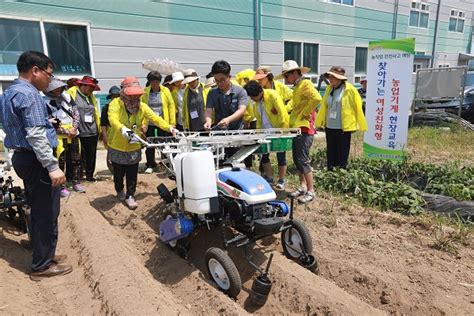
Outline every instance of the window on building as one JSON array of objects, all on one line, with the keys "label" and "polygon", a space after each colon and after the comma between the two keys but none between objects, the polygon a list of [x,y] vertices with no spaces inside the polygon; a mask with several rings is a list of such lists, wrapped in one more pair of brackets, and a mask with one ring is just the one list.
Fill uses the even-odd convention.
[{"label": "window on building", "polygon": [[302,57],[301,50],[301,43],[299,42],[284,42],[284,60],[294,60],[299,63],[301,63],[301,55]]},{"label": "window on building", "polygon": [[17,20],[0,18],[0,76],[15,76],[18,74],[16,66],[17,61],[22,52],[30,50],[43,51],[40,29],[40,23],[31,21]]},{"label": "window on building", "polygon": [[295,60],[299,65],[311,68],[310,74],[314,74],[318,73],[319,65],[319,44],[310,43],[294,42],[290,42],[284,41],[284,60]]},{"label": "window on building", "polygon": [[[18,75],[16,67],[16,63],[22,52],[29,50],[34,50],[44,52],[53,60],[56,65],[55,74],[60,76],[81,75],[91,74],[91,59],[89,53],[89,42],[87,28],[86,26],[62,24],[39,21],[28,21],[24,20],[0,18],[0,81],[8,82]],[[42,43],[47,43],[45,48]]]},{"label": "window on building", "polygon": [[457,10],[451,10],[451,14],[450,16],[448,30],[452,32],[458,32],[463,33],[464,29],[465,16],[465,12]]},{"label": "window on building", "polygon": [[426,55],[426,52],[422,51],[415,51],[414,61],[413,70],[413,71],[415,74],[418,69],[429,68],[430,62],[432,57],[428,55]]},{"label": "window on building", "polygon": [[424,28],[428,28],[429,16],[429,4],[417,1],[412,1],[411,6],[409,24],[410,26]]},{"label": "window on building", "polygon": [[331,3],[335,3],[340,4],[353,6],[354,4],[354,0],[330,0]]},{"label": "window on building", "polygon": [[91,72],[89,49],[87,35],[87,28],[84,26],[59,24],[53,23],[44,23],[44,27],[46,35],[48,50],[50,58],[55,62],[56,65],[55,74],[73,74],[77,73],[84,74],[90,74]]},{"label": "window on building", "polygon": [[365,75],[367,71],[367,63],[368,49],[365,47],[356,47],[355,62],[355,74],[358,75]]},{"label": "window on building", "polygon": [[307,43],[303,43],[303,60],[302,65],[311,68],[311,73],[317,73],[318,69],[318,60],[319,52],[318,54],[319,45],[317,44]]},{"label": "window on building", "polygon": [[413,73],[415,73],[420,69],[427,68],[429,67],[430,59],[428,58],[424,58],[423,56],[417,57],[415,55],[413,66]]}]

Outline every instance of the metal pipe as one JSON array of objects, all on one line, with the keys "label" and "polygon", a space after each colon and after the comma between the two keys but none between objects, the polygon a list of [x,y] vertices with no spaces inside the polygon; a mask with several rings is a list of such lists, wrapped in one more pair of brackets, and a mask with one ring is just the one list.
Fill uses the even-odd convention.
[{"label": "metal pipe", "polygon": [[254,0],[254,69],[256,69],[260,64],[260,0]]},{"label": "metal pipe", "polygon": [[395,0],[394,5],[393,19],[392,30],[392,39],[396,39],[397,31],[398,16],[399,4],[399,0]]},{"label": "metal pipe", "polygon": [[436,46],[438,31],[438,27],[439,17],[441,5],[441,0],[438,0],[437,10],[436,14],[435,25],[433,40],[433,43],[431,57],[430,68],[433,68],[434,66],[434,62],[435,56]]},{"label": "metal pipe", "polygon": [[467,76],[467,72],[468,68],[467,65],[464,69],[463,83],[461,92],[460,97],[460,104],[458,114],[459,117],[461,117],[462,108],[464,100],[464,94],[466,82]]}]

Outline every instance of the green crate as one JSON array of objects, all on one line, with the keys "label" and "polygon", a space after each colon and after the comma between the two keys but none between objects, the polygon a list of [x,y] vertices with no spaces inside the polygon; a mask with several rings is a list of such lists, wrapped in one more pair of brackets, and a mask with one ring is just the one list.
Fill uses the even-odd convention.
[{"label": "green crate", "polygon": [[292,149],[292,145],[293,139],[292,137],[283,137],[281,138],[275,138],[270,140],[272,141],[268,144],[262,144],[259,148],[255,153],[258,154],[264,154],[270,152],[279,152],[288,151]]}]

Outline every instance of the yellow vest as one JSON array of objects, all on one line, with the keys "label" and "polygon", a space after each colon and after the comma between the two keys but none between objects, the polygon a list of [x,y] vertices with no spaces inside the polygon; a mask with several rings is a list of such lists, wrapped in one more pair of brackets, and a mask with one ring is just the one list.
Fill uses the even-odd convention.
[{"label": "yellow vest", "polygon": [[[160,85],[161,98],[163,107],[163,117],[162,117],[165,121],[171,125],[176,126],[176,107],[170,90],[162,85]],[[145,87],[145,94],[141,98],[142,102],[148,105],[149,96],[151,91],[151,87]],[[142,124],[148,125],[148,120],[145,118]]]},{"label": "yellow vest", "polygon": [[[189,90],[189,86],[186,86],[183,96],[183,107],[182,111],[183,119],[183,126],[185,130],[189,130],[190,123],[189,118],[189,113],[187,103],[188,96]],[[206,109],[207,97],[208,94],[210,90],[211,89],[205,88],[203,83],[199,83],[199,86],[201,90],[203,98],[203,105],[204,103],[203,113],[204,113]]]},{"label": "yellow vest", "polygon": [[282,82],[277,80],[272,81],[274,85],[274,89],[279,95],[281,97],[286,108],[288,113],[290,113],[292,109],[292,104],[291,100],[293,95],[293,90],[287,86]]},{"label": "yellow vest", "polygon": [[154,113],[146,103],[141,102],[137,113],[130,115],[127,112],[123,102],[120,98],[116,98],[109,103],[108,116],[111,127],[109,128],[111,136],[108,145],[109,147],[123,152],[127,152],[139,150],[141,148],[141,144],[131,144],[122,136],[121,129],[124,126],[134,131],[137,135],[141,135],[140,127],[142,122],[146,119],[148,123],[149,119],[158,127],[163,130],[169,131],[171,125],[162,118]]},{"label": "yellow vest", "polygon": [[[367,125],[362,108],[362,100],[356,88],[351,84],[346,81],[345,86],[341,100],[341,125],[343,131],[354,131],[358,130],[363,131],[367,131]],[[315,122],[315,127],[325,127],[326,123],[327,109],[328,109],[327,100],[329,94],[333,88],[331,86],[327,86],[321,105],[321,107],[317,115]]]},{"label": "yellow vest", "polygon": [[[91,96],[88,97],[90,101],[94,106],[94,114],[95,120],[97,127],[97,131],[99,135],[101,131],[100,128],[100,118],[99,111],[96,98],[95,97],[92,93]],[[73,100],[76,101],[79,88],[78,86],[74,86],[67,90],[67,91]]]},{"label": "yellow vest", "polygon": [[[269,89],[264,89],[263,94],[263,106],[268,119],[273,128],[288,128],[289,124],[289,116],[281,98],[277,92],[273,90]],[[250,101],[246,109],[246,114],[244,114],[244,119],[248,122],[252,121],[255,117],[257,120],[256,129],[263,129],[262,123],[263,123],[261,114],[258,108],[258,102]]]},{"label": "yellow vest", "polygon": [[296,85],[293,91],[293,96],[291,100],[293,108],[290,115],[290,128],[298,128],[303,127],[310,128],[309,124],[310,117],[312,112],[316,109],[322,98],[319,93],[314,87],[312,82],[307,79],[303,79]]}]

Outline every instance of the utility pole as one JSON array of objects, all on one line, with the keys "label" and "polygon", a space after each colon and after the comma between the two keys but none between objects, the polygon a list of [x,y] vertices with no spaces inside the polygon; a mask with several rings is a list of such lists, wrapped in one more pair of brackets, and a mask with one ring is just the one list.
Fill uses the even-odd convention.
[{"label": "utility pole", "polygon": [[430,68],[434,68],[434,63],[436,50],[436,46],[438,30],[439,19],[441,4],[441,0],[438,0],[438,2],[436,14],[435,26],[433,39],[433,43],[431,57]]},{"label": "utility pole", "polygon": [[260,0],[254,0],[254,69],[256,69],[260,64],[260,40],[261,32],[260,27],[261,29],[260,20]]},{"label": "utility pole", "polygon": [[392,30],[392,39],[396,39],[397,30],[398,16],[399,4],[399,0],[395,0],[394,5],[393,19]]}]

